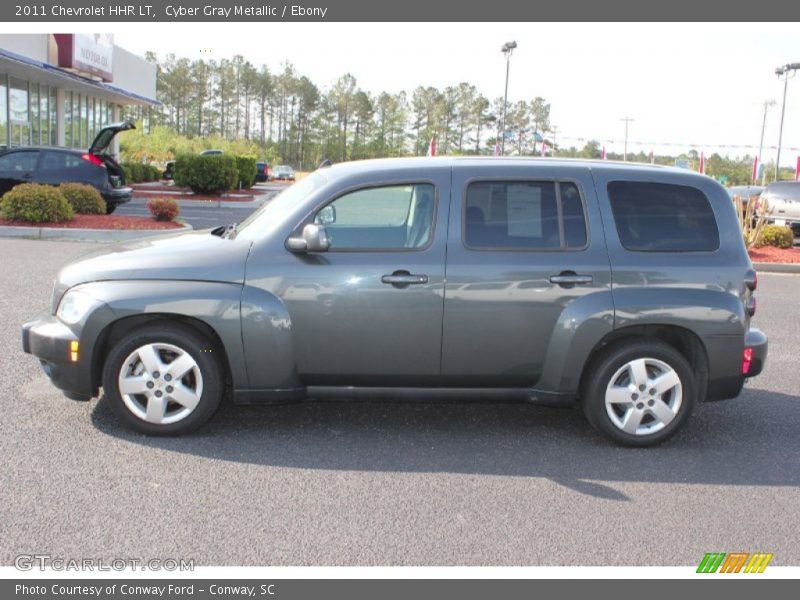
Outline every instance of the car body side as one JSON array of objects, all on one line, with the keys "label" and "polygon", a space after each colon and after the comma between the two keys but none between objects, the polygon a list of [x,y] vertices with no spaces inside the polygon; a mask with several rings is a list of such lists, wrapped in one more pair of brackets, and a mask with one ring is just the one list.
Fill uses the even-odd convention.
[{"label": "car body side", "polygon": [[[407,390],[511,390],[527,400],[550,404],[570,404],[579,393],[585,368],[607,345],[624,337],[658,336],[690,357],[702,380],[702,398],[719,399],[737,396],[743,384],[742,357],[746,339],[766,350],[766,339],[756,330],[750,331],[746,302],[752,291],[743,283],[752,269],[740,236],[735,211],[724,189],[711,179],[678,170],[586,165],[581,163],[462,161],[432,161],[421,169],[421,162],[378,162],[369,170],[349,167],[318,171],[324,182],[265,234],[214,240],[201,261],[195,251],[149,264],[136,255],[121,279],[119,265],[105,271],[95,265],[93,281],[84,281],[68,266],[59,277],[65,288],[77,285],[98,301],[94,310],[72,327],[53,317],[64,289],[56,290],[50,316],[25,325],[26,351],[59,354],[75,339],[86,350],[72,370],[54,383],[77,398],[98,395],[103,358],[113,340],[126,330],[157,319],[182,320],[216,342],[208,351],[220,352],[236,402],[251,403],[295,399],[328,387]],[[466,186],[473,180],[570,181],[581,191],[587,227],[587,246],[573,251],[490,251],[467,248],[462,239]],[[300,255],[287,250],[286,241],[323,206],[347,192],[375,185],[431,182],[437,190],[436,221],[429,246],[404,252],[339,252]],[[710,201],[719,228],[720,246],[713,252],[633,252],[622,247],[606,187],[615,180],[675,183],[699,188]],[[410,266],[427,271],[429,283],[414,289],[394,289],[368,275]],[[550,284],[551,274],[589,269],[593,277],[591,287]],[[182,235],[189,248],[211,236],[205,231]],[[757,375],[764,357],[759,350],[749,375]],[[42,329],[61,328],[55,343]],[[61,348],[32,347],[56,343]]]}]

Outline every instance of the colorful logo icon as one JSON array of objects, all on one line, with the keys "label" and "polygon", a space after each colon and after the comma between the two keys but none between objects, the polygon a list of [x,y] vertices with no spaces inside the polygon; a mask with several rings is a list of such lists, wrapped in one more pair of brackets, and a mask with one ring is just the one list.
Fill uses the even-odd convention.
[{"label": "colorful logo icon", "polygon": [[699,573],[763,573],[773,557],[773,553],[706,553],[699,565],[696,572]]}]

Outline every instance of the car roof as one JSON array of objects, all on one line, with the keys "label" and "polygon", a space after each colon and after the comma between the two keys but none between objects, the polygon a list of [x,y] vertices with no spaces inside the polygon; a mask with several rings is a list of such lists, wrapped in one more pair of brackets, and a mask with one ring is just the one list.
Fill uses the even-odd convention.
[{"label": "car roof", "polygon": [[777,193],[795,198],[800,198],[800,181],[778,181],[769,184],[764,190],[763,194],[767,195]]},{"label": "car roof", "polygon": [[87,151],[78,149],[61,147],[45,146],[23,146],[17,147],[3,149],[0,154],[2,154],[19,151],[33,151],[31,150],[41,151],[45,150],[50,151],[64,152],[80,154],[83,154]]},{"label": "car roof", "polygon": [[565,168],[583,167],[597,171],[628,172],[632,171],[661,173],[670,172],[686,176],[707,177],[694,171],[668,166],[643,163],[590,159],[519,157],[466,156],[453,157],[438,156],[436,157],[417,157],[373,159],[336,163],[320,170],[331,174],[325,176],[333,178],[373,170],[416,170],[429,167],[452,168],[468,166],[483,167],[496,167],[500,165],[505,167],[546,166],[556,168]]}]

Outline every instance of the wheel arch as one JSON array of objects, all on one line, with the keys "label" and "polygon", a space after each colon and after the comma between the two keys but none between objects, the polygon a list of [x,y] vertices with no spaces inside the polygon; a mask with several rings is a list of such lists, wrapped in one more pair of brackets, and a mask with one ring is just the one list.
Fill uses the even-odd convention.
[{"label": "wheel arch", "polygon": [[98,389],[102,384],[102,375],[104,364],[110,348],[129,333],[138,328],[160,322],[175,324],[198,333],[219,347],[221,357],[220,363],[225,375],[225,388],[233,385],[233,372],[229,356],[224,343],[222,339],[213,327],[206,322],[198,318],[186,315],[173,313],[144,313],[120,318],[106,325],[99,334],[93,346],[91,365],[91,379],[93,388]]},{"label": "wheel arch", "polygon": [[694,369],[696,376],[697,400],[702,401],[707,395],[710,371],[708,351],[701,337],[688,328],[670,324],[635,324],[615,329],[604,336],[592,349],[583,367],[578,394],[580,395],[586,383],[586,379],[599,357],[610,347],[638,341],[643,341],[655,339],[667,344],[682,354]]}]

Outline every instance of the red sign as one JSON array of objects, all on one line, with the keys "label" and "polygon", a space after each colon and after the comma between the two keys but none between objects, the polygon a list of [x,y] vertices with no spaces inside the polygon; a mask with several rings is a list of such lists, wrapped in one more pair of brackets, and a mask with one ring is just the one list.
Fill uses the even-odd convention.
[{"label": "red sign", "polygon": [[86,75],[99,77],[106,81],[113,81],[112,61],[113,57],[113,34],[54,34],[58,47],[58,67],[72,69]]}]

